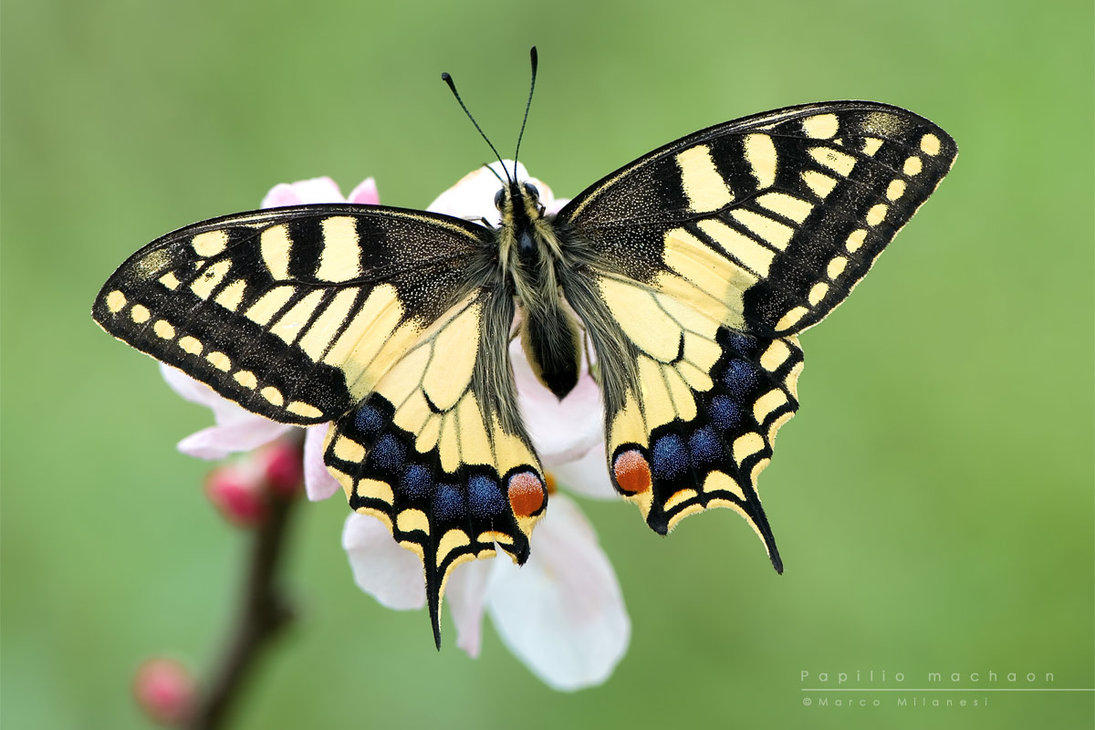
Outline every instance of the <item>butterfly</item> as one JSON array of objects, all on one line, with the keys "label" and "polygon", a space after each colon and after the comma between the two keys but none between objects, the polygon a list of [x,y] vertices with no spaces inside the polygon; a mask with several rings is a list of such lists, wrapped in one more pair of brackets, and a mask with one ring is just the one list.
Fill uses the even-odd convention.
[{"label": "butterfly", "polygon": [[[206,384],[242,407],[279,422],[304,426],[331,422],[323,461],[344,488],[351,508],[384,521],[398,542],[422,557],[433,638],[440,647],[440,605],[448,574],[462,562],[493,556],[499,548],[521,564],[529,557],[531,530],[548,506],[547,481],[520,415],[507,345],[518,336],[539,381],[560,399],[577,384],[585,350],[591,348],[604,406],[607,469],[620,496],[636,505],[650,528],[663,535],[685,516],[718,506],[738,511],[758,534],[777,572],[783,566],[755,484],[772,456],[776,433],[798,410],[797,381],[804,362],[798,336],[838,306],[953,165],[955,141],[935,124],[902,108],[868,101],[834,101],[787,107],[711,126],[654,150],[592,184],[554,215],[546,215],[535,186],[503,172],[495,200],[501,225],[394,207],[346,204],[302,205],[234,214],[186,226],[139,249],[110,276],[93,305],[93,317],[107,332]],[[536,48],[532,48],[532,83],[517,146],[518,153],[536,81]],[[501,161],[446,74],[442,75],[461,107]]]}]

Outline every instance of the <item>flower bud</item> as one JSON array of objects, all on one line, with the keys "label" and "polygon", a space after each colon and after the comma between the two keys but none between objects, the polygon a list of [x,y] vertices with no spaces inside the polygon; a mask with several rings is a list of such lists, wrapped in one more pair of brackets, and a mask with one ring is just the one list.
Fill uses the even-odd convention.
[{"label": "flower bud", "polygon": [[196,689],[195,681],[186,667],[178,661],[162,657],[154,657],[143,662],[134,674],[133,689],[136,702],[147,716],[156,723],[168,727],[180,726],[185,720],[193,705]]},{"label": "flower bud", "polygon": [[282,438],[273,442],[256,455],[269,489],[275,494],[284,497],[293,496],[299,491],[303,483],[303,457],[300,444],[292,438]]},{"label": "flower bud", "polygon": [[251,527],[257,525],[265,518],[266,510],[265,480],[261,472],[245,461],[225,464],[212,470],[206,478],[205,489],[207,496],[225,518],[240,527]]}]

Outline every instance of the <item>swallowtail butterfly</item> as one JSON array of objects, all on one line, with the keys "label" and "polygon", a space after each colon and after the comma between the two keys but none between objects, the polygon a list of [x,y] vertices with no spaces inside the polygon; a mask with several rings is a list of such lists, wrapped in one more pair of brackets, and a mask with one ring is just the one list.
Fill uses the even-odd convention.
[{"label": "swallowtail butterfly", "polygon": [[[637,505],[649,527],[663,535],[685,516],[713,507],[733,508],[757,531],[777,572],[783,567],[755,485],[772,455],[776,433],[798,410],[796,383],[804,361],[797,335],[825,318],[866,274],[876,258],[943,178],[957,155],[954,140],[938,126],[904,109],[875,102],[835,101],[788,107],[714,125],[656,149],[592,184],[555,215],[545,215],[535,187],[507,175],[498,181],[499,227],[416,210],[353,204],[303,205],[227,215],[184,227],[137,250],[106,282],[93,305],[93,318],[110,334],[197,379],[252,412],[291,425],[331,423],[324,462],[346,491],[351,509],[382,519],[399,543],[422,556],[434,641],[440,642],[439,607],[448,573],[462,561],[493,556],[498,546],[521,564],[529,556],[529,537],[548,503],[545,475],[519,415],[506,343],[518,335],[541,382],[560,399],[575,385],[587,345],[595,354],[604,404],[607,466],[619,495]],[[467,113],[448,74],[443,77]]]}]

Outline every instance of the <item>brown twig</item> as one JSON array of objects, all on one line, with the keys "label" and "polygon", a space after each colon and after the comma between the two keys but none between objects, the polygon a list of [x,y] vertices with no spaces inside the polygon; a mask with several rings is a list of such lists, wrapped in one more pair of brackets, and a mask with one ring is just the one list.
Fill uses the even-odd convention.
[{"label": "brown twig", "polygon": [[190,730],[212,730],[222,727],[247,680],[264,650],[293,619],[294,613],[279,583],[278,572],[282,559],[290,517],[300,498],[271,494],[268,498],[268,514],[261,524],[255,528],[246,578],[234,629],[228,644],[203,692],[198,696],[193,712],[184,726]]}]

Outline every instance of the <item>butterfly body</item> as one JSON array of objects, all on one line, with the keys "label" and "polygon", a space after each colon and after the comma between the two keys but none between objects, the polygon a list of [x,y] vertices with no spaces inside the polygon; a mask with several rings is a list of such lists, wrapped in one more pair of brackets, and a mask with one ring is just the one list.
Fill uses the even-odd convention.
[{"label": "butterfly body", "polygon": [[501,215],[501,225],[495,231],[501,275],[504,285],[512,289],[520,315],[520,338],[536,377],[560,399],[566,396],[577,382],[581,363],[581,339],[579,325],[562,298],[561,280],[573,264],[575,244],[559,234],[552,217],[546,217],[536,188],[532,184],[512,182],[500,189],[494,200]]},{"label": "butterfly body", "polygon": [[241,213],[188,226],[152,242],[128,259],[104,284],[92,315],[107,332],[183,371],[251,411],[281,422],[308,425],[331,422],[323,460],[345,490],[351,509],[380,518],[400,544],[422,556],[434,638],[440,640],[439,611],[446,578],[457,564],[504,551],[520,563],[528,557],[533,526],[548,507],[547,479],[521,418],[507,345],[517,335],[539,380],[558,397],[566,397],[594,357],[605,413],[605,464],[618,494],[638,507],[649,527],[663,535],[686,516],[719,506],[739,512],[760,537],[776,570],[783,567],[755,485],[772,457],[776,433],[798,410],[797,382],[804,361],[797,335],[826,317],[867,273],[877,257],[948,172],[958,150],[940,127],[905,109],[875,102],[837,101],[789,107],[726,122],[676,140],[637,159],[587,188],[554,215],[546,215],[535,188],[517,180],[499,181],[497,228],[429,212],[361,205],[312,205]]}]

